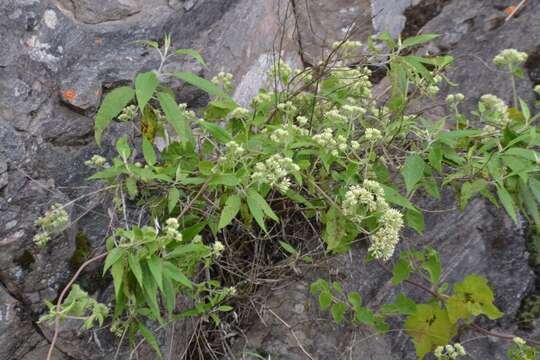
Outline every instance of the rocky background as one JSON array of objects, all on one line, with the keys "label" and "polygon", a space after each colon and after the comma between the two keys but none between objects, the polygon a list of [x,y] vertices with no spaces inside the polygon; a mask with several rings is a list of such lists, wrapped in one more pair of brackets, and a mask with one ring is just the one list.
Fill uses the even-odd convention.
[{"label": "rocky background", "polygon": [[[43,309],[43,299],[55,299],[84,258],[103,243],[109,224],[108,203],[94,184],[84,180],[92,172],[83,164],[93,153],[107,154],[108,145],[99,150],[93,142],[93,118],[104,91],[132,80],[137,72],[158,66],[158,57],[133,41],[144,39],[159,40],[171,32],[175,48],[198,48],[210,65],[205,70],[182,57],[168,66],[196,72],[208,78],[219,71],[233,72],[237,83],[236,98],[242,104],[263,84],[266,71],[279,52],[291,64],[299,67],[317,63],[333,42],[342,38],[351,24],[356,26],[355,38],[362,40],[376,32],[413,35],[419,31],[441,33],[439,40],[422,50],[434,54],[452,54],[457,58],[448,75],[472,103],[488,92],[510,100],[510,84],[491,64],[492,57],[504,48],[516,48],[529,54],[526,77],[518,89],[524,98],[531,99],[533,86],[540,83],[540,1],[529,0],[518,15],[506,22],[505,9],[517,0],[80,0],[0,0],[0,360],[45,360],[52,329],[36,322]],[[520,318],[534,306],[536,276],[529,262],[527,226],[515,226],[500,210],[474,200],[463,213],[456,210],[449,193],[442,203],[427,203],[426,233],[422,236],[407,233],[404,243],[429,243],[440,250],[446,266],[445,280],[455,281],[472,272],[486,276],[496,290],[496,304],[508,315],[491,326],[498,331],[516,331],[538,339],[540,333],[529,320],[527,330],[520,329]],[[374,336],[364,329],[333,325],[326,315],[319,312],[309,296],[309,284],[318,274],[310,272],[276,289],[263,290],[253,301],[261,306],[243,335],[230,343],[239,360],[247,350],[277,359],[415,359],[412,344],[399,332],[387,337]],[[374,306],[393,297],[388,275],[361,262],[364,249],[358,248],[350,255],[329,260],[322,273],[328,272],[361,293]],[[55,360],[114,359],[116,340],[104,329],[79,333],[76,324],[63,324]],[[69,210],[75,226],[41,251],[33,245],[34,221],[54,202],[64,203],[82,197]],[[182,359],[195,325],[187,321],[161,331],[164,351],[172,359]],[[504,344],[474,335],[462,339],[474,359],[504,359]],[[82,280],[103,302],[108,298],[107,283],[89,272]],[[194,104],[206,101],[205,96],[177,84],[172,84],[182,100]],[[139,360],[155,359],[155,355],[143,346],[138,353]],[[119,348],[119,359],[129,359],[129,351]],[[110,134],[126,131],[121,124],[115,124]]]}]

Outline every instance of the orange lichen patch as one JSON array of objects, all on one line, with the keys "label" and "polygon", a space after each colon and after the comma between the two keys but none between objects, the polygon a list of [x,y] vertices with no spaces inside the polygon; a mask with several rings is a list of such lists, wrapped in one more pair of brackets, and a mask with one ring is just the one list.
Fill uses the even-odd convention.
[{"label": "orange lichen patch", "polygon": [[74,100],[77,96],[77,94],[75,90],[73,89],[69,89],[67,90],[62,92],[62,96],[65,101],[70,101]]},{"label": "orange lichen patch", "polygon": [[508,7],[503,11],[508,15],[512,15],[515,12],[517,7],[516,5],[513,5]]},{"label": "orange lichen patch", "polygon": [[96,37],[95,40],[95,44],[100,45],[102,44],[102,38],[100,37]]}]

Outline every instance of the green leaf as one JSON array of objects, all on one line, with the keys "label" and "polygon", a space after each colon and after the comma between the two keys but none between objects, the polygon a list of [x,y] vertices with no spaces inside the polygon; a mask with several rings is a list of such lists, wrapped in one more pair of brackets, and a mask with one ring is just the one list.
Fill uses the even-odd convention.
[{"label": "green leaf", "polygon": [[410,266],[406,259],[402,258],[400,258],[396,263],[394,266],[392,273],[393,273],[392,282],[394,286],[399,284],[410,276],[411,270]]},{"label": "green leaf", "polygon": [[163,274],[162,261],[159,257],[154,255],[151,258],[147,260],[147,264],[150,271],[158,286],[162,291],[164,290],[163,285]]},{"label": "green leaf", "polygon": [[221,174],[211,177],[213,178],[209,181],[209,185],[222,185],[232,187],[238,186],[240,184],[240,180],[233,174]]},{"label": "green leaf", "polygon": [[411,154],[406,158],[404,166],[401,172],[405,182],[407,193],[411,193],[414,187],[420,180],[423,176],[425,165],[424,161],[419,155],[415,154]]},{"label": "green leaf", "polygon": [[111,274],[113,278],[113,283],[115,291],[115,295],[116,299],[118,299],[120,295],[122,289],[122,285],[124,272],[124,266],[122,262],[115,262],[111,267]]},{"label": "green leaf", "polygon": [[160,359],[164,359],[161,353],[160,347],[157,340],[151,330],[150,330],[145,326],[141,323],[139,321],[138,325],[138,329],[148,343],[158,355]]},{"label": "green leaf", "polygon": [[187,55],[192,57],[200,64],[205,67],[207,67],[207,65],[202,57],[199,52],[193,49],[178,49],[177,51],[176,49],[176,54],[181,55]]},{"label": "green leaf", "polygon": [[169,190],[167,198],[168,200],[168,212],[170,213],[173,211],[177,204],[180,197],[180,191],[175,187],[174,187]]},{"label": "green leaf", "polygon": [[150,142],[147,138],[143,136],[142,139],[142,148],[144,157],[147,164],[151,166],[155,165],[155,164],[157,160],[156,154],[152,144]]},{"label": "green leaf", "polygon": [[347,309],[347,305],[341,302],[338,302],[333,304],[331,310],[332,316],[334,320],[337,324],[341,323],[344,317],[345,312]]},{"label": "green leaf", "polygon": [[144,290],[142,269],[138,258],[136,258],[133,254],[129,253],[128,256],[128,261],[129,267],[131,271],[139,283],[141,287],[142,289],[143,287]]},{"label": "green leaf", "polygon": [[407,209],[406,214],[406,223],[420,234],[422,234],[425,228],[424,217],[423,211]]},{"label": "green leaf", "polygon": [[433,40],[440,36],[437,34],[423,34],[411,37],[410,37],[402,41],[402,47],[403,49],[416,45],[432,41]]},{"label": "green leaf", "polygon": [[225,129],[217,124],[210,123],[205,121],[203,121],[199,122],[199,124],[204,127],[207,131],[221,143],[225,144],[230,141],[232,140],[232,135]]},{"label": "green leaf", "polygon": [[441,173],[443,168],[442,167],[442,161],[443,157],[442,148],[440,144],[439,143],[435,143],[431,148],[429,153],[428,156],[428,160],[430,164],[437,172]]},{"label": "green leaf", "polygon": [[181,142],[189,142],[194,143],[194,140],[191,129],[184,115],[179,108],[174,98],[168,93],[160,92],[158,95],[158,99],[165,115],[165,117],[181,138]]},{"label": "green leaf", "polygon": [[518,224],[517,216],[513,201],[511,196],[507,190],[503,187],[497,184],[497,193],[498,197],[506,211],[516,224],[517,222]]},{"label": "green leaf", "polygon": [[533,178],[529,178],[529,186],[535,197],[538,203],[539,202],[540,204],[540,181],[537,180]]},{"label": "green leaf", "polygon": [[349,292],[347,297],[349,302],[353,307],[355,310],[356,312],[362,305],[362,298],[360,294],[356,291]]},{"label": "green leaf", "polygon": [[443,346],[449,343],[449,342],[456,333],[456,326],[450,322],[447,312],[439,307],[437,303],[431,304],[420,304],[416,305],[416,312],[405,320],[405,327],[407,334],[413,338],[417,354],[420,359],[424,358],[426,354],[432,351],[438,346]]},{"label": "green leaf", "polygon": [[164,276],[163,281],[163,297],[165,301],[165,306],[167,310],[168,316],[171,317],[173,312],[176,305],[176,294],[172,283],[170,278]]},{"label": "green leaf", "polygon": [[318,301],[319,303],[320,308],[324,311],[328,309],[332,303],[332,297],[330,292],[326,291],[322,291],[319,295]]},{"label": "green leaf", "polygon": [[400,195],[398,191],[388,186],[383,185],[383,188],[385,193],[385,197],[386,201],[404,208],[412,210],[419,211],[408,199],[401,195]]},{"label": "green leaf", "polygon": [[427,257],[426,261],[421,266],[428,272],[430,276],[430,280],[433,285],[435,285],[439,283],[441,272],[441,265],[439,255],[436,251],[432,249],[427,249]]},{"label": "green leaf", "polygon": [[193,285],[191,281],[184,274],[181,270],[171,263],[167,261],[166,260],[163,264],[163,274],[167,277],[174,280],[179,283],[191,289],[193,288]]},{"label": "green leaf", "polygon": [[135,90],[139,108],[142,113],[146,105],[151,98],[158,85],[159,81],[155,72],[153,71],[138,74],[135,80]]},{"label": "green leaf", "polygon": [[481,192],[485,189],[487,189],[488,183],[483,179],[478,179],[472,182],[467,182],[463,183],[460,193],[460,209],[463,211],[471,198],[472,198],[477,194]]},{"label": "green leaf", "polygon": [[204,91],[210,95],[213,96],[221,97],[225,99],[234,104],[235,103],[230,96],[225,93],[222,89],[211,82],[192,73],[186,72],[178,72],[174,74],[178,79],[182,80]]},{"label": "green leaf", "polygon": [[235,194],[231,194],[225,202],[225,205],[221,213],[218,226],[218,229],[221,229],[229,225],[239,212],[241,204],[241,200],[239,196]]},{"label": "green leaf", "polygon": [[383,305],[382,309],[381,309],[383,313],[388,314],[411,315],[416,314],[416,303],[411,299],[404,294],[400,292],[393,304],[387,304]]},{"label": "green leaf", "polygon": [[277,222],[279,222],[279,218],[278,217],[271,208],[266,201],[256,190],[252,189],[248,189],[247,192],[247,199],[252,201],[257,204],[257,206],[261,209],[264,214],[273,220]]},{"label": "green leaf", "polygon": [[281,247],[287,252],[292,255],[297,255],[298,253],[298,252],[293,246],[286,242],[282,241],[278,241]]},{"label": "green leaf", "polygon": [[494,295],[486,279],[480,276],[472,274],[466,277],[463,282],[454,285],[454,290],[455,294],[463,303],[467,305],[467,309],[472,315],[477,316],[483,314],[487,316],[491,320],[496,320],[504,315],[493,303],[494,299]]},{"label": "green leaf", "polygon": [[131,176],[125,180],[125,183],[127,190],[128,195],[130,199],[132,199],[136,197],[138,193],[137,181],[135,177]]},{"label": "green leaf", "polygon": [[127,160],[131,154],[131,150],[128,143],[128,135],[124,135],[118,139],[116,143],[116,149],[119,154],[126,163],[128,161]]},{"label": "green leaf", "polygon": [[452,295],[454,296],[450,296],[446,302],[446,306],[450,322],[453,324],[457,323],[460,320],[468,320],[471,315],[466,304],[463,299],[458,296]]},{"label": "green leaf", "polygon": [[96,115],[95,124],[95,135],[96,143],[100,146],[103,132],[109,125],[113,118],[120,114],[125,107],[132,101],[135,93],[131,87],[125,86],[114,89],[105,96],[105,97]]},{"label": "green leaf", "polygon": [[104,275],[108,269],[122,258],[125,254],[125,250],[120,248],[112,248],[114,249],[110,250],[105,260],[103,271]]},{"label": "green leaf", "polygon": [[540,160],[540,153],[537,152],[532,150],[521,148],[511,148],[507,150],[504,154],[517,156],[535,162]]}]

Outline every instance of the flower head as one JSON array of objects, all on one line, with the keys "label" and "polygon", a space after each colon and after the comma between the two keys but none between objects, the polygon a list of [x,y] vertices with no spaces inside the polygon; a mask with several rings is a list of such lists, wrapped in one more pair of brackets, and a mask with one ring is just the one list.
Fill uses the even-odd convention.
[{"label": "flower head", "polygon": [[528,56],[526,52],[521,52],[515,49],[505,49],[498,54],[494,57],[493,61],[498,67],[502,67],[506,65],[517,65],[523,63],[527,60]]}]

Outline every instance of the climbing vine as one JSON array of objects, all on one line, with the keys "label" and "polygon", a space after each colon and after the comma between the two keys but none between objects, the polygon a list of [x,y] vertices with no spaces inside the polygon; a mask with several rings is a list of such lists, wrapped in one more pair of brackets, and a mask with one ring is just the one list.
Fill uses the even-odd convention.
[{"label": "climbing vine", "polygon": [[[540,231],[540,189],[537,120],[526,101],[520,99],[514,89],[514,102],[509,105],[495,95],[481,95],[477,110],[470,115],[461,112],[462,93],[447,96],[448,117],[428,119],[422,111],[411,111],[411,101],[432,101],[445,81],[444,69],[453,62],[450,56],[410,56],[410,50],[437,37],[433,33],[395,41],[387,33],[370,39],[367,46],[347,40],[336,43],[327,59],[314,69],[293,70],[280,59],[268,73],[270,88],[261,90],[244,109],[231,98],[233,76],[221,72],[211,81],[187,72],[166,73],[163,65],[174,56],[188,56],[206,67],[203,57],[191,49],[172,50],[168,36],[161,47],[153,41],[143,42],[162,56],[158,70],[138,74],[132,84],[113,89],[105,97],[95,119],[95,139],[99,146],[114,118],[134,128],[135,136],[124,135],[114,141],[117,155],[111,159],[96,155],[86,162],[97,171],[90,179],[103,182],[112,195],[118,221],[101,254],[85,262],[43,320],[55,322],[54,348],[60,322],[67,318],[80,319],[85,328],[108,321],[112,332],[134,344],[140,334],[161,357],[161,349],[151,328],[187,317],[200,317],[219,326],[223,316],[235,309],[231,304],[257,289],[237,273],[249,266],[235,255],[236,267],[225,266],[221,259],[227,254],[253,255],[251,243],[264,241],[268,253],[279,252],[309,266],[318,258],[302,254],[302,242],[286,242],[282,231],[291,218],[318,227],[327,254],[346,252],[359,241],[368,244],[368,261],[388,271],[393,286],[403,283],[423,290],[430,299],[419,304],[402,293],[378,310],[365,306],[359,291],[345,292],[341,283],[319,279],[310,286],[322,310],[329,310],[336,323],[349,319],[355,324],[369,326],[381,334],[390,330],[389,317],[402,317],[406,333],[413,339],[419,360],[431,351],[438,359],[455,359],[466,354],[466,348],[454,341],[459,331],[467,329],[510,341],[509,356],[513,359],[534,359],[538,343],[487,331],[474,322],[481,316],[494,321],[504,315],[494,303],[494,294],[486,279],[473,273],[455,284],[441,283],[441,262],[436,248],[423,248],[398,251],[401,231],[407,226],[420,233],[424,231],[423,212],[411,200],[418,191],[439,200],[443,187],[455,190],[461,210],[477,195],[504,209],[516,223],[524,216]],[[87,264],[103,260],[103,274],[111,274],[115,300],[112,310],[94,300],[73,282]],[[176,101],[175,93],[164,84],[173,77],[205,92],[212,98],[206,107],[194,111]],[[44,247],[70,220],[62,205],[56,205],[37,222],[41,229],[34,239],[37,246]],[[507,72],[512,82],[523,76],[521,66],[527,54],[507,49],[494,59],[496,65]],[[386,91],[374,93],[369,65],[375,61],[386,68],[391,85]],[[188,298],[192,308],[178,308],[178,298]]]}]

